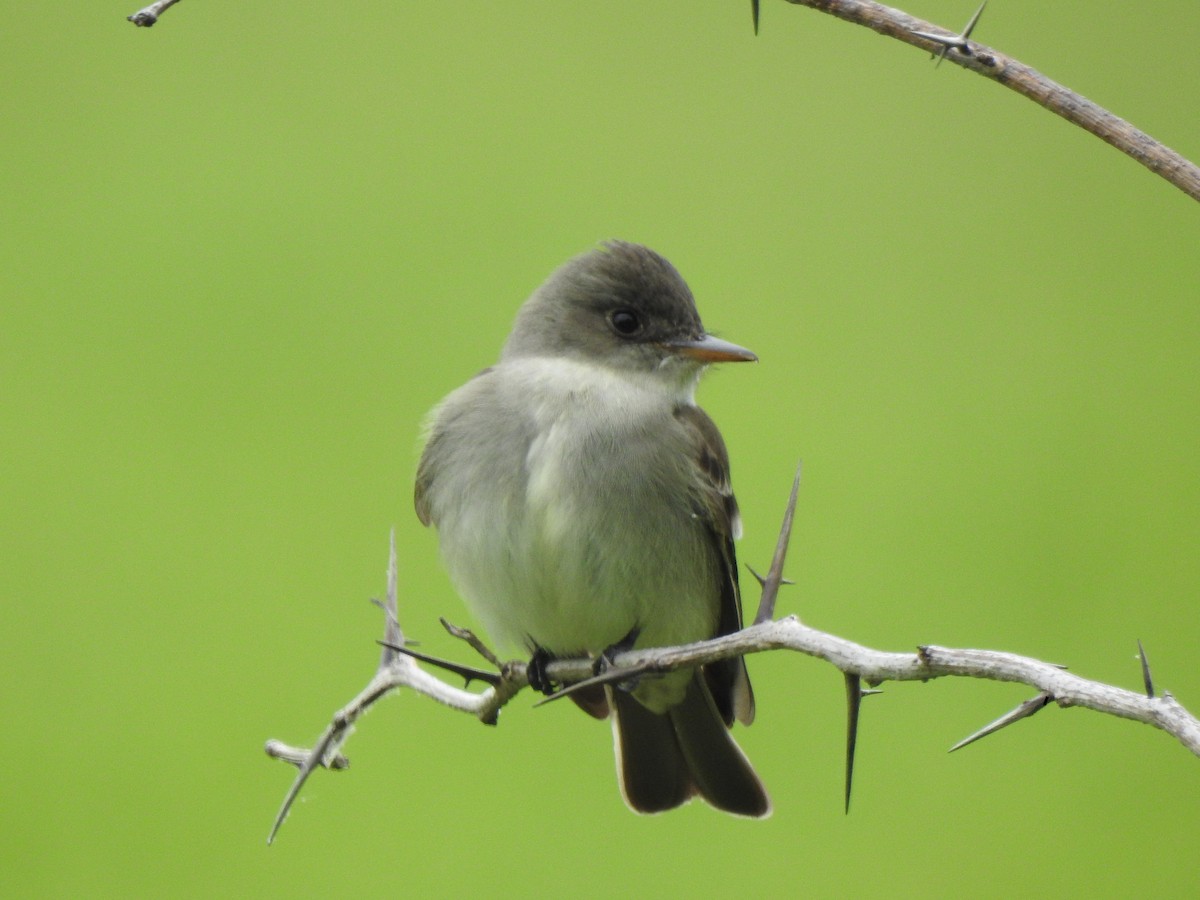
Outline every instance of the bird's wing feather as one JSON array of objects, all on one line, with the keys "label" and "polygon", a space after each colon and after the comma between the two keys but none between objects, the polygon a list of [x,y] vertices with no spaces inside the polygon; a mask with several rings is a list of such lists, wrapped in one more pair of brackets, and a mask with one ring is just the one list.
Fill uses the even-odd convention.
[{"label": "bird's wing feather", "polygon": [[425,443],[416,473],[414,488],[414,504],[417,515],[422,524],[426,526],[433,524],[430,492],[446,448],[443,444],[448,426],[455,417],[454,407],[456,401],[462,393],[479,387],[482,378],[493,370],[489,366],[478,373],[464,385],[446,398],[429,414],[424,425]]},{"label": "bird's wing feather", "polygon": [[[690,435],[693,459],[696,470],[694,506],[707,527],[719,565],[721,592],[717,636],[741,630],[742,618],[736,560],[733,540],[740,532],[740,516],[730,483],[728,453],[717,426],[703,410],[691,404],[677,407],[675,417]],[[705,676],[723,719],[730,725],[735,718],[748,726],[754,717],[754,699],[744,661],[736,658],[705,666]]]}]

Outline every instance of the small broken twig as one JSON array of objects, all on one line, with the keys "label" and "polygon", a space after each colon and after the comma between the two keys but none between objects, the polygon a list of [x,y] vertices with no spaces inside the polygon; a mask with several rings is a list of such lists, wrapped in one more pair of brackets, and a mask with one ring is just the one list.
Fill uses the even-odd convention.
[{"label": "small broken twig", "polygon": [[139,27],[152,27],[167,9],[176,4],[180,0],[157,0],[148,6],[127,17],[127,20]]}]

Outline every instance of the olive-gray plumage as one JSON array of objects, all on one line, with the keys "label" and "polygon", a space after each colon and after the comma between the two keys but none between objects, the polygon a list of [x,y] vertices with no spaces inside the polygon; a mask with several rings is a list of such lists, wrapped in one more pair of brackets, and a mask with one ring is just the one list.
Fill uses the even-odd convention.
[{"label": "olive-gray plumage", "polygon": [[[427,440],[417,473],[415,499],[420,520],[437,528],[444,564],[474,614],[500,647],[563,656],[601,653],[615,645],[664,646],[700,640],[740,628],[741,614],[733,542],[741,527],[729,483],[727,451],[715,424],[694,402],[695,385],[708,362],[754,360],[753,353],[705,334],[687,283],[665,259],[639,244],[610,242],[561,266],[522,306],[498,362],[449,395],[430,415]],[[640,680],[631,691],[619,687],[579,699],[594,716],[612,712],[621,787],[628,804],[640,812],[662,812],[698,794],[716,807],[746,816],[768,815],[771,805],[757,776],[727,730],[735,718],[749,725],[755,708],[744,664],[740,659]]]}]

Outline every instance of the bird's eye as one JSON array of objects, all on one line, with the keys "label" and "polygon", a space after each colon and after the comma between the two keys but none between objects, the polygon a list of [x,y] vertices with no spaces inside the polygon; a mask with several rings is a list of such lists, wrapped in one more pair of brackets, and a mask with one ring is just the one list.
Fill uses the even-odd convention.
[{"label": "bird's eye", "polygon": [[633,336],[641,330],[641,321],[637,313],[628,309],[618,309],[610,314],[609,319],[613,328],[622,336]]}]

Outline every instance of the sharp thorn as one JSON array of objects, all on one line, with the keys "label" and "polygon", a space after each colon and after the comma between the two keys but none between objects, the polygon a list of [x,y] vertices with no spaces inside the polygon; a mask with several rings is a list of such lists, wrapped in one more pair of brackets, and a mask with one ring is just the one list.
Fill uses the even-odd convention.
[{"label": "sharp thorn", "polygon": [[1044,690],[1034,697],[1025,701],[1009,712],[993,721],[976,732],[952,746],[948,752],[953,752],[962,748],[1005,727],[1030,716],[1044,708],[1052,699],[1052,695]]},{"label": "sharp thorn", "polygon": [[[745,564],[746,568],[759,583],[761,586],[765,587],[766,583],[766,577],[757,572],[755,569],[748,564]],[[792,579],[782,578],[779,581],[780,585],[784,585],[793,586],[795,583]]]},{"label": "sharp thorn", "polygon": [[464,678],[468,684],[473,680],[478,680],[493,686],[500,684],[502,679],[497,673],[460,664],[416,651],[402,645],[389,643],[385,641],[377,641],[380,645],[396,653],[425,662],[456,674]]},{"label": "sharp thorn", "polygon": [[1145,691],[1147,697],[1153,699],[1155,696],[1155,691],[1149,663],[1142,643],[1139,638],[1137,641]]},{"label": "sharp thorn", "polygon": [[983,0],[980,6],[974,14],[963,31],[961,36],[964,40],[968,39],[976,26],[987,4],[987,0]]},{"label": "sharp thorn", "polygon": [[790,540],[802,471],[802,463],[798,463],[771,565],[766,578],[762,583],[763,587],[757,612],[753,624],[760,624],[773,618],[779,586],[783,581],[783,568]]},{"label": "sharp thorn", "polygon": [[852,673],[844,673],[847,701],[847,735],[845,769],[844,812],[848,815],[850,804],[861,700],[864,694],[859,675]]},{"label": "sharp thorn", "polygon": [[536,708],[571,695],[576,692],[590,687],[607,685],[629,680],[655,670],[654,664],[646,663],[636,666],[610,669],[586,679],[568,684],[557,691],[543,698],[534,704]]},{"label": "sharp thorn", "polygon": [[962,35],[945,35],[933,32],[915,31],[914,29],[911,33],[939,44],[945,47],[958,47],[962,42]]},{"label": "sharp thorn", "polygon": [[[389,553],[387,575],[387,592],[385,601],[372,600],[385,614],[385,629],[384,640],[390,644],[405,644],[404,636],[398,620],[398,570],[395,531],[394,526],[389,533]],[[385,647],[381,654],[379,666],[381,670],[396,660],[396,653]]]},{"label": "sharp thorn", "polygon": [[941,45],[940,51],[931,54],[931,59],[936,57],[935,69],[937,68],[946,57],[950,49],[954,49],[965,55],[971,55],[969,38],[978,23],[988,1],[984,0],[961,33],[956,35],[944,35],[936,33],[915,30],[910,33]]}]

